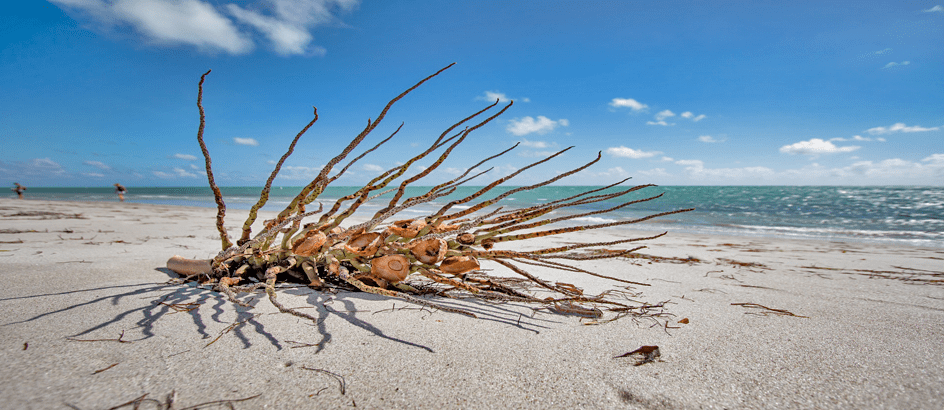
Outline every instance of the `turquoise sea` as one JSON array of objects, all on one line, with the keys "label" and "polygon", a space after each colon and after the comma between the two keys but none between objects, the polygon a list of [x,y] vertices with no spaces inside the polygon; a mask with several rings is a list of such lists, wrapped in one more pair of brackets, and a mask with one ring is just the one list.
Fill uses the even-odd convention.
[{"label": "turquoise sea", "polygon": [[[661,198],[632,205],[611,213],[577,219],[579,223],[599,223],[639,217],[653,213],[686,208],[697,208],[691,212],[663,217],[649,222],[627,226],[635,230],[687,232],[692,233],[895,243],[903,245],[944,247],[944,187],[850,186],[661,186],[644,188],[613,201],[600,202],[559,211],[582,213],[614,206],[625,201],[644,198],[664,193]],[[125,201],[132,202],[216,208],[210,188],[191,187],[169,188],[130,187]],[[26,198],[79,201],[118,201],[112,188],[30,188],[25,192]],[[516,193],[500,202],[507,207],[525,207],[571,196],[592,188],[583,186],[549,186]],[[248,209],[257,201],[261,187],[223,187],[222,191],[228,209]],[[280,211],[300,191],[301,187],[273,187],[266,210]],[[436,209],[452,199],[463,197],[477,191],[481,187],[460,187],[452,196],[406,211],[421,215]],[[355,191],[359,187],[331,187],[318,199],[329,208],[338,197]],[[371,214],[387,202],[379,197],[361,208]],[[422,187],[411,187],[407,195],[419,195],[429,190]],[[502,187],[492,191],[498,193],[514,187]]]}]

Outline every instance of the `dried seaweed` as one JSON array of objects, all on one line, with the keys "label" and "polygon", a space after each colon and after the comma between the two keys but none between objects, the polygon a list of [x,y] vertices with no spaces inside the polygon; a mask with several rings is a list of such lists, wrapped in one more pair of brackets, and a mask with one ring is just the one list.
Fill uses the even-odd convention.
[{"label": "dried seaweed", "polygon": [[804,318],[809,318],[806,316],[797,315],[793,313],[786,310],[782,309],[771,308],[766,306],[754,303],[731,303],[731,305],[737,306],[741,306],[750,309],[758,309],[755,311],[744,312],[747,314],[751,314],[763,316],[773,315],[786,316],[790,316]]},{"label": "dried seaweed", "polygon": [[[622,199],[625,195],[654,186],[650,184],[619,188],[626,179],[601,188],[592,188],[567,198],[525,208],[505,209],[503,200],[514,193],[536,189],[582,171],[600,161],[601,153],[585,164],[533,185],[514,187],[488,199],[480,199],[524,171],[544,164],[573,148],[571,146],[495,180],[464,197],[450,201],[425,217],[390,221],[402,211],[443,198],[489,171],[478,171],[479,167],[515,149],[517,144],[486,157],[454,179],[431,187],[422,194],[405,198],[406,188],[418,184],[444,163],[471,134],[511,108],[511,103],[475,123],[469,123],[498,105],[498,101],[449,126],[424,151],[377,176],[355,192],[338,199],[325,210],[308,211],[305,206],[317,200],[326,187],[346,172],[350,166],[393,138],[403,126],[384,139],[340,166],[380,124],[391,107],[413,90],[448,69],[452,63],[394,97],[339,154],[329,161],[318,174],[263,230],[252,237],[250,228],[261,206],[266,203],[273,180],[303,134],[316,122],[318,115],[297,134],[271,174],[243,226],[242,234],[235,245],[230,242],[223,224],[225,205],[212,176],[210,156],[203,141],[205,115],[202,103],[203,85],[208,72],[201,76],[198,91],[200,122],[198,137],[206,162],[208,180],[218,205],[217,224],[223,250],[209,262],[211,271],[188,275],[185,279],[210,282],[232,302],[243,305],[235,294],[264,288],[270,302],[282,312],[317,322],[317,318],[280,304],[275,291],[277,283],[300,282],[315,288],[339,288],[367,292],[408,301],[421,306],[476,317],[471,311],[441,304],[420,296],[431,294],[449,298],[476,298],[491,302],[519,302],[541,305],[553,312],[597,319],[610,312],[615,318],[657,316],[662,306],[642,303],[615,291],[587,296],[579,287],[565,283],[550,283],[523,269],[520,265],[532,265],[643,286],[647,284],[595,273],[558,260],[581,261],[635,256],[640,247],[613,250],[596,248],[657,238],[663,235],[523,251],[492,249],[498,244],[636,223],[691,210],[683,209],[655,213],[644,217],[599,224],[587,224],[539,230],[535,228],[614,211],[636,204],[657,199],[663,194],[618,202],[615,206],[588,212],[568,212],[566,208]],[[387,192],[395,192],[391,199],[367,221],[352,225],[344,223],[365,203]],[[482,272],[481,262],[492,262],[513,272],[522,278],[489,276]],[[409,178],[405,176],[412,164],[442,149],[434,163]],[[578,249],[596,253],[579,255],[571,252]],[[304,219],[318,215],[316,222],[304,223]],[[257,285],[239,286],[254,280]],[[332,175],[335,166],[342,168]]]}]

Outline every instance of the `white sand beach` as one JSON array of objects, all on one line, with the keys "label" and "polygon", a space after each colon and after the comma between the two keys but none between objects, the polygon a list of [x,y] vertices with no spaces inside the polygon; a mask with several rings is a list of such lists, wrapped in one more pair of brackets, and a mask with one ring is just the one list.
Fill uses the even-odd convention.
[{"label": "white sand beach", "polygon": [[[120,203],[0,199],[0,362],[0,407],[12,409],[108,409],[147,396],[141,408],[163,408],[170,396],[176,409],[208,402],[248,399],[231,403],[236,409],[366,408],[477,409],[481,408],[796,409],[942,409],[944,400],[944,249],[752,237],[717,237],[674,233],[646,243],[645,258],[587,261],[580,266],[600,273],[652,285],[632,287],[641,301],[666,304],[660,318],[628,318],[600,324],[515,303],[491,304],[475,300],[436,299],[440,304],[465,306],[480,318],[429,309],[377,295],[351,292],[327,293],[301,287],[280,289],[279,300],[319,318],[318,324],[278,312],[261,293],[241,296],[255,308],[236,307],[219,294],[192,284],[168,285],[174,274],[163,267],[171,255],[208,259],[219,250],[214,209]],[[620,283],[585,275],[530,267],[538,277],[572,283],[593,293],[620,287]],[[540,246],[648,235],[626,229],[593,231],[533,241]],[[635,366],[635,359],[615,357],[652,344],[662,353],[654,362]],[[231,211],[226,219],[231,230],[244,220],[246,211]],[[515,273],[488,263],[492,275],[511,276]]]}]

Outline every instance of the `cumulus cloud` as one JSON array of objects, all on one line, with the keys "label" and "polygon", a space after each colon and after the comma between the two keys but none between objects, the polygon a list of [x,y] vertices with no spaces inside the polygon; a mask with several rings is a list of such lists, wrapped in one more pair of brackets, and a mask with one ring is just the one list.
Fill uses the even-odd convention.
[{"label": "cumulus cloud", "polygon": [[238,144],[239,145],[254,146],[258,146],[259,145],[258,141],[252,138],[244,138],[234,137],[233,139],[234,143]]},{"label": "cumulus cloud", "polygon": [[685,173],[694,180],[699,181],[707,180],[712,182],[721,184],[736,181],[747,181],[769,180],[776,176],[776,171],[766,167],[719,168],[706,168],[703,161],[699,160],[680,160],[675,163],[684,167]]},{"label": "cumulus cloud", "polygon": [[667,172],[665,168],[655,168],[650,170],[637,171],[637,173],[643,176],[650,177],[650,178],[657,177],[668,177],[673,176]]},{"label": "cumulus cloud", "polygon": [[553,142],[539,141],[532,141],[525,139],[520,140],[521,146],[525,147],[541,149],[557,146],[557,144]]},{"label": "cumulus cloud", "polygon": [[648,105],[641,103],[634,99],[630,98],[613,98],[609,105],[615,108],[627,107],[636,112],[643,111],[647,109]]},{"label": "cumulus cloud", "polygon": [[859,135],[856,135],[851,138],[843,138],[839,137],[830,139],[829,142],[835,141],[839,142],[856,141],[862,141],[866,142],[873,141],[885,142],[887,139],[879,137],[877,138],[871,138],[863,137]]},{"label": "cumulus cloud", "polygon": [[619,157],[637,159],[647,158],[662,154],[662,152],[656,151],[650,151],[648,152],[640,150],[637,150],[623,146],[617,147],[611,147],[606,149],[605,152],[609,155],[615,157]]},{"label": "cumulus cloud", "polygon": [[296,166],[283,166],[277,178],[278,179],[311,181],[319,175],[323,166],[316,167]]},{"label": "cumulus cloud", "polygon": [[244,7],[234,4],[218,7],[206,0],[50,0],[87,25],[99,30],[110,30],[128,27],[154,44],[187,45],[203,50],[218,51],[236,55],[251,52],[255,45],[254,33],[246,29],[252,28],[269,42],[277,54],[284,55],[323,54],[324,48],[310,46],[313,39],[310,30],[320,25],[333,24],[336,20],[335,13],[349,12],[357,6],[359,0],[272,0],[258,1]]},{"label": "cumulus cloud", "polygon": [[664,121],[660,120],[661,121],[647,121],[646,125],[653,125],[670,126],[675,124],[666,123],[668,122]]},{"label": "cumulus cloud", "polygon": [[559,126],[569,126],[569,121],[565,119],[555,121],[543,116],[538,116],[537,120],[529,116],[519,119],[512,119],[506,129],[509,132],[517,136],[521,136],[533,133],[541,134],[545,134],[553,130]]},{"label": "cumulus cloud", "polygon": [[662,121],[666,119],[667,118],[674,117],[676,114],[669,110],[663,110],[655,115],[655,119],[658,121]]},{"label": "cumulus cloud", "polygon": [[896,62],[890,62],[886,64],[883,68],[884,69],[892,68],[898,66],[903,66],[910,65],[910,61],[904,61],[900,63]]},{"label": "cumulus cloud", "polygon": [[504,93],[496,91],[485,91],[483,96],[476,97],[476,100],[488,101],[489,102],[494,102],[498,99],[500,102],[517,101],[526,102],[530,102],[530,98],[526,98],[514,99],[509,97]]},{"label": "cumulus cloud", "polygon": [[98,168],[102,170],[109,170],[112,168],[111,167],[101,162],[97,161],[84,161],[83,163],[86,165],[92,166]]},{"label": "cumulus cloud", "polygon": [[364,163],[363,168],[365,171],[379,173],[384,171],[386,170],[382,167],[378,165],[374,164],[365,164]]},{"label": "cumulus cloud", "polygon": [[938,12],[939,13],[944,12],[944,7],[941,6],[941,5],[937,5],[930,8],[931,9],[923,10],[923,12],[926,12],[931,13]]},{"label": "cumulus cloud", "polygon": [[926,183],[933,180],[939,181],[944,175],[944,154],[937,153],[916,162],[896,158],[879,161],[859,161],[849,166],[828,170],[831,176],[848,179],[854,179],[862,182],[875,183]]},{"label": "cumulus cloud", "polygon": [[828,154],[846,152],[851,152],[862,148],[858,146],[850,146],[838,147],[831,142],[816,138],[810,140],[798,142],[790,145],[785,145],[779,149],[780,153],[811,155]]},{"label": "cumulus cloud", "polygon": [[876,127],[866,130],[869,134],[876,135],[887,134],[899,132],[903,132],[907,133],[914,132],[918,132],[935,131],[940,130],[940,127],[936,127],[926,128],[919,126],[907,126],[903,123],[897,123],[889,127]]},{"label": "cumulus cloud", "polygon": [[79,14],[77,20],[93,23],[99,29],[112,29],[122,27],[129,27],[153,43],[162,44],[181,44],[193,46],[205,50],[223,51],[232,54],[243,54],[252,50],[253,42],[248,35],[239,31],[230,19],[223,15],[209,3],[198,0],[51,0],[66,11]]},{"label": "cumulus cloud", "polygon": [[0,161],[0,177],[14,180],[26,177],[35,177],[44,178],[52,176],[59,178],[65,178],[69,177],[68,173],[56,162],[48,158],[36,158],[27,162],[15,161],[9,163]]},{"label": "cumulus cloud", "polygon": [[197,157],[193,155],[177,153],[173,155],[174,158],[193,161],[192,160],[197,160]]},{"label": "cumulus cloud", "polygon": [[198,174],[195,174],[181,168],[174,167],[172,173],[162,172],[164,171],[153,171],[153,175],[163,179],[188,178],[196,178]]},{"label": "cumulus cloud", "polygon": [[718,140],[709,135],[702,135],[704,136],[699,136],[697,139],[702,142],[707,143],[712,143],[723,142],[723,140]]},{"label": "cumulus cloud", "polygon": [[691,112],[686,111],[679,115],[683,118],[689,119],[695,122],[697,122],[707,117],[703,114],[699,115],[695,115]]}]

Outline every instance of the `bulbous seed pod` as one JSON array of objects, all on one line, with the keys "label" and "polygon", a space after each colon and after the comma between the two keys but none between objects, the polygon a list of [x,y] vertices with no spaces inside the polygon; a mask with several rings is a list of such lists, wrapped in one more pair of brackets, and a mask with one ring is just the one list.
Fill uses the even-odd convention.
[{"label": "bulbous seed pod", "polygon": [[433,233],[442,233],[452,231],[459,229],[460,225],[456,224],[442,224],[437,226],[433,229]]},{"label": "bulbous seed pod", "polygon": [[480,264],[473,256],[459,255],[457,256],[451,256],[444,259],[439,267],[441,271],[448,273],[457,275],[480,269]]},{"label": "bulbous seed pod", "polygon": [[470,245],[474,243],[475,239],[475,235],[469,232],[458,235],[456,239],[458,241],[457,242],[463,245]]},{"label": "bulbous seed pod", "polygon": [[406,238],[414,238],[420,230],[422,230],[426,225],[426,221],[421,218],[414,220],[407,220],[395,221],[391,226],[387,228],[388,232]]},{"label": "bulbous seed pod", "polygon": [[295,254],[301,256],[310,256],[319,250],[323,246],[326,241],[326,235],[322,232],[317,230],[313,230],[306,233],[304,237],[299,239],[293,244],[292,251]]},{"label": "bulbous seed pod", "polygon": [[345,249],[360,256],[365,256],[365,257],[374,255],[382,242],[382,234],[374,232],[370,232],[352,236],[345,245]]},{"label": "bulbous seed pod", "polygon": [[425,264],[433,265],[444,260],[448,247],[447,243],[445,240],[438,238],[431,238],[413,242],[408,245],[412,255],[419,261]]},{"label": "bulbous seed pod", "polygon": [[396,283],[405,279],[409,273],[410,269],[410,262],[408,258],[399,254],[387,255],[375,258],[371,262],[371,276],[384,280],[390,283]]}]

